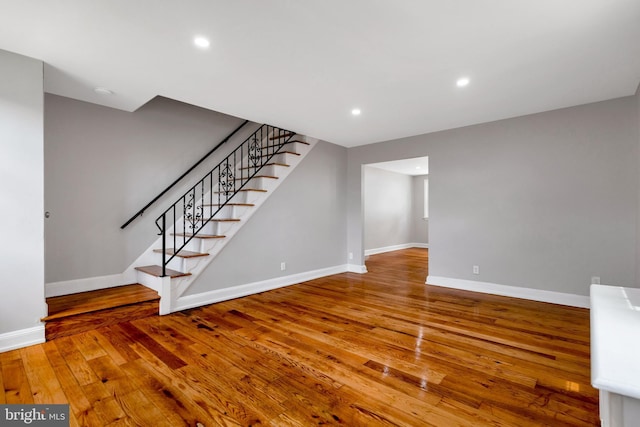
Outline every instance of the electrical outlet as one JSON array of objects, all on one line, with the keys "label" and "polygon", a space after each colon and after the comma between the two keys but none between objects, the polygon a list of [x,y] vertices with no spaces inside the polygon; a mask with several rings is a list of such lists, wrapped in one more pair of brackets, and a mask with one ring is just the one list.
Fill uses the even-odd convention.
[{"label": "electrical outlet", "polygon": [[349,260],[353,260],[353,252],[349,252],[348,256],[349,258]]},{"label": "electrical outlet", "polygon": [[480,274],[479,271],[479,266],[475,265],[473,267],[473,274],[477,274],[476,275]]},{"label": "electrical outlet", "polygon": [[285,262],[281,262],[281,267],[280,265],[281,271],[285,271],[286,269],[286,264]]},{"label": "electrical outlet", "polygon": [[600,282],[600,277],[598,276],[592,276],[591,279],[591,284],[595,284],[598,285],[602,282]]}]

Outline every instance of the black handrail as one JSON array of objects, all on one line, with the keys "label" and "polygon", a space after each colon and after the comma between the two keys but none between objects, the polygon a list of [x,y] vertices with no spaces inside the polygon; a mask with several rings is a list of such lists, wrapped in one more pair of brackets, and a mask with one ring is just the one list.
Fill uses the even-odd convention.
[{"label": "black handrail", "polygon": [[246,120],[226,137],[221,141],[211,150],[207,153],[197,162],[166,188],[152,200],[133,216],[125,223],[121,226],[121,230],[125,228],[138,217],[142,215],[145,211],[149,207],[165,194],[187,175],[203,162],[207,158],[234,135],[243,127],[250,121]]},{"label": "black handrail", "polygon": [[[251,179],[265,166],[269,164],[271,160],[293,137],[296,133],[268,125],[263,125],[241,144],[171,206],[157,218],[156,223],[162,237],[162,277],[166,276],[166,266],[213,218],[238,192],[242,190]],[[167,230],[173,226],[173,235],[169,243],[173,243],[170,254],[167,253]]]}]

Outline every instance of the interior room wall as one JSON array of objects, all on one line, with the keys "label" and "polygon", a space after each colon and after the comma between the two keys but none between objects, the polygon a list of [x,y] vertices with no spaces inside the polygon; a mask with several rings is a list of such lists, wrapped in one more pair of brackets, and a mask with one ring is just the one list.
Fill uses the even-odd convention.
[{"label": "interior room wall", "polygon": [[[638,212],[638,122],[635,96],[617,99],[353,148],[348,149],[348,251],[354,253],[354,263],[362,263],[363,248],[362,164],[424,156],[430,157],[430,222],[429,227],[430,275],[588,296],[592,276],[600,276],[603,283],[627,286],[635,284],[636,244],[636,220]],[[480,265],[480,275],[473,274],[472,265]]]},{"label": "interior room wall", "polygon": [[411,176],[397,173],[370,166],[363,166],[364,202],[364,250],[372,250],[411,243],[413,236],[413,181]]},{"label": "interior room wall", "polygon": [[22,347],[30,341],[44,340],[44,329],[39,319],[47,314],[44,300],[44,234],[43,118],[43,62],[0,50],[0,67],[2,74],[0,81],[0,209],[2,213],[1,231],[5,242],[0,248],[0,272],[2,279],[0,283],[0,351],[11,345],[11,339],[5,340],[1,335],[15,331],[35,330],[31,337],[28,331],[25,337],[17,338]]},{"label": "interior room wall", "polygon": [[[346,265],[346,186],[346,149],[320,140],[305,158],[239,231],[188,290],[186,295],[192,295],[330,267]],[[286,271],[281,271],[281,262],[286,263]]]},{"label": "interior room wall", "polygon": [[412,210],[412,223],[411,242],[421,244],[427,245],[429,241],[428,236],[428,218],[425,218],[424,214],[425,198],[425,182],[428,178],[428,175],[412,176],[412,187],[413,195],[412,199],[413,203]]},{"label": "interior room wall", "polygon": [[639,85],[635,94],[636,108],[637,133],[638,145],[639,148],[638,151],[639,156],[638,159],[639,164],[638,167],[639,172],[638,177],[638,204],[639,202],[638,211],[638,218],[636,230],[637,249],[636,252],[637,257],[636,264],[636,287],[640,287],[640,85]]},{"label": "interior room wall", "polygon": [[[232,143],[225,145],[214,155],[125,229],[121,230],[121,225],[190,167],[241,123],[240,119],[164,98],[159,97],[132,113],[47,94],[45,98],[45,210],[51,213],[45,224],[46,250],[46,283],[122,273],[158,236],[154,220],[196,181],[234,147]],[[247,136],[252,127],[248,125],[233,141],[237,144],[240,136]]]}]

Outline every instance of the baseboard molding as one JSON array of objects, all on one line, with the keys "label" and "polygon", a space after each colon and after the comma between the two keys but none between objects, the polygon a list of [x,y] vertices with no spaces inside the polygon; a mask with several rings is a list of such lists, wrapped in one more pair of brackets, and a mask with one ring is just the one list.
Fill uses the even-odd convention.
[{"label": "baseboard molding", "polygon": [[403,244],[395,245],[390,246],[364,250],[364,255],[366,256],[378,254],[395,251],[404,249],[413,248],[428,248],[428,244],[424,243],[407,243]]},{"label": "baseboard molding", "polygon": [[34,327],[0,334],[0,353],[36,344],[45,343],[45,329],[44,325]]},{"label": "baseboard molding", "polygon": [[589,296],[585,296],[544,290],[503,285],[486,282],[482,282],[451,278],[434,276],[428,276],[425,283],[429,285],[464,290],[511,297],[524,299],[570,306],[584,308],[590,308],[590,300]]},{"label": "baseboard molding", "polygon": [[123,277],[123,274],[115,274],[113,275],[93,277],[73,280],[48,283],[45,284],[45,297],[51,297],[101,289],[120,286],[126,284]]},{"label": "baseboard molding", "polygon": [[339,266],[325,268],[257,282],[220,289],[198,294],[185,296],[178,298],[171,311],[173,312],[215,303],[280,288],[331,275],[343,273],[348,271],[347,265],[341,265]]},{"label": "baseboard molding", "polygon": [[368,272],[366,266],[367,265],[362,265],[348,264],[346,267],[346,271],[349,272],[361,274],[364,274]]}]

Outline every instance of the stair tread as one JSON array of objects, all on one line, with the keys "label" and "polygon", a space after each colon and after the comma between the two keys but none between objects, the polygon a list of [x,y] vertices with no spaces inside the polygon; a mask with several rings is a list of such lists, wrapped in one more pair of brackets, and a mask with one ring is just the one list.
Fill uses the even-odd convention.
[{"label": "stair tread", "polygon": [[[232,218],[213,218],[208,221],[215,222],[237,222],[241,221],[240,219]],[[208,220],[206,219],[199,219],[195,221],[197,221],[204,222]]]},{"label": "stair tread", "polygon": [[[266,154],[259,156],[262,157],[266,157],[274,155],[283,154],[288,154],[298,156],[299,156],[302,154],[291,151],[281,151],[279,152],[270,154]],[[265,148],[267,147],[262,147]],[[274,145],[273,147],[275,147]]]},{"label": "stair tread", "polygon": [[286,138],[296,135],[295,133],[291,132],[286,132],[288,133],[284,133],[277,135],[273,136],[268,139],[273,140],[274,140]]},{"label": "stair tread", "polygon": [[[271,163],[267,163],[264,165],[262,166],[278,166],[289,167],[290,165],[282,163],[274,162],[269,162]],[[255,167],[251,166],[247,166],[249,167],[243,167],[239,168],[240,170],[251,169],[255,169]]]},{"label": "stair tread", "polygon": [[[240,192],[248,192],[252,191],[259,192],[267,192],[267,190],[261,189],[247,188],[249,189],[244,188],[246,189],[241,189],[237,191]],[[213,193],[216,194],[225,194],[225,192],[223,191],[217,191]],[[231,193],[232,193],[232,191],[228,192]]]},{"label": "stair tread", "polygon": [[[203,253],[185,250],[184,249],[179,251],[176,255],[177,257],[184,258],[191,258],[207,256],[210,254],[206,253]],[[175,253],[175,249],[173,248],[169,248],[164,251],[167,255],[174,255]],[[158,253],[163,253],[162,249],[154,249],[153,252]]]},{"label": "stair tread", "polygon": [[201,206],[223,206],[221,205],[228,206],[235,206],[248,207],[252,207],[256,205],[249,203],[227,203],[225,204],[215,203],[213,204],[204,204]]},{"label": "stair tread", "polygon": [[[218,235],[204,234],[200,233],[194,236],[197,238],[208,239],[224,238],[227,236],[223,235]],[[186,237],[191,237],[195,235],[192,233],[172,233],[172,235]]]},{"label": "stair tread", "polygon": [[159,300],[160,298],[157,292],[147,287],[140,284],[131,284],[116,287],[60,296],[47,298],[46,301],[48,305],[48,316],[44,317],[41,321],[49,321],[86,313],[92,312],[145,302]]},{"label": "stair tread", "polygon": [[[250,178],[252,179],[256,178],[275,179],[280,179],[276,176],[268,175],[257,175]],[[241,181],[246,180],[246,178],[236,178],[235,181]]]},{"label": "stair tread", "polygon": [[[162,273],[162,267],[158,265],[150,265],[148,266],[135,267],[136,270],[152,275],[152,276],[161,277]],[[172,278],[187,276],[191,275],[191,273],[185,273],[167,268],[165,270],[166,275]]]}]

